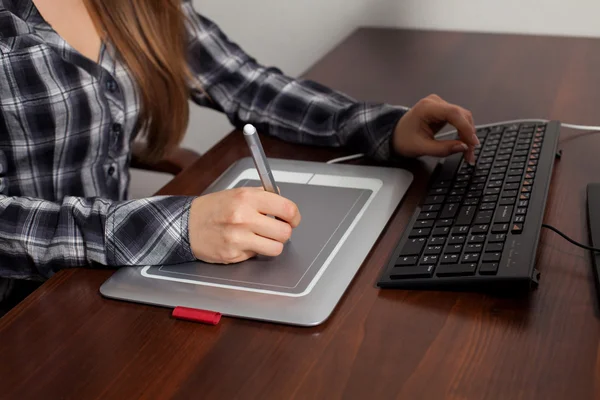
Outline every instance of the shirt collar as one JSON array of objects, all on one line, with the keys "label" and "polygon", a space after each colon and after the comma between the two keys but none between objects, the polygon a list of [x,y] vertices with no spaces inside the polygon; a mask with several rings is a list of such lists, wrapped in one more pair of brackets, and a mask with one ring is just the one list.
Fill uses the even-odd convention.
[{"label": "shirt collar", "polygon": [[39,12],[35,6],[32,0],[2,0],[2,5],[8,10],[17,16],[24,21],[30,24],[35,25],[42,24],[44,20]]}]

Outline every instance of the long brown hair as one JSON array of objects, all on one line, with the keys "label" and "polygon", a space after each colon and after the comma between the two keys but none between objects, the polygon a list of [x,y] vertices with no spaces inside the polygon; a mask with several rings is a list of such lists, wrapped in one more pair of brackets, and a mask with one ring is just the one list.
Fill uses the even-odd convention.
[{"label": "long brown hair", "polygon": [[108,39],[116,49],[121,61],[128,67],[138,85],[141,102],[141,110],[138,126],[148,142],[144,156],[147,161],[156,161],[180,142],[186,130],[189,116],[189,88],[193,80],[187,64],[186,49],[185,18],[181,8],[182,0],[84,0],[89,13],[103,39]]}]

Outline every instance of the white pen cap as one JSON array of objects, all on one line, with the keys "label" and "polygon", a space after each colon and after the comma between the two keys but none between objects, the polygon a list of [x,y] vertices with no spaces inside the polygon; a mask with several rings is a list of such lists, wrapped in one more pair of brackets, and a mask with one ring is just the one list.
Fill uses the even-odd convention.
[{"label": "white pen cap", "polygon": [[243,129],[244,136],[245,135],[250,136],[256,134],[257,132],[256,128],[251,124],[246,124]]}]

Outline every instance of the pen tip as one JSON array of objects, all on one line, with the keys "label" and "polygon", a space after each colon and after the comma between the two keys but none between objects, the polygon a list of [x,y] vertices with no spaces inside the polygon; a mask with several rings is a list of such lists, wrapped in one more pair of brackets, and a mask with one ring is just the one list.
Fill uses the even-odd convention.
[{"label": "pen tip", "polygon": [[246,135],[253,135],[257,133],[256,128],[251,124],[246,124],[243,129],[243,133]]}]

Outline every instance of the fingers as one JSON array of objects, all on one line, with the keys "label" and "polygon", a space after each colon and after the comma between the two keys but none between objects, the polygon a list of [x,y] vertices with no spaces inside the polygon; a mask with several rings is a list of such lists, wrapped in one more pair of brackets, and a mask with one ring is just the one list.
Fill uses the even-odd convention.
[{"label": "fingers", "polygon": [[258,212],[267,215],[272,215],[288,223],[292,228],[296,228],[299,224],[301,220],[300,213],[296,204],[290,200],[276,194],[264,191],[262,191],[255,196],[252,201]]},{"label": "fingers", "polygon": [[421,147],[426,154],[436,157],[446,157],[453,154],[461,152],[466,153],[469,148],[466,144],[458,140],[445,140],[441,141],[435,140],[427,140],[423,142]]},{"label": "fingers", "polygon": [[474,121],[471,112],[459,106],[446,102],[436,95],[431,95],[426,98],[424,104],[424,117],[432,122],[439,123],[440,121],[449,123],[457,129],[460,137],[466,144],[474,147],[480,144],[479,140],[476,135]]},{"label": "fingers", "polygon": [[283,243],[257,235],[253,234],[249,234],[247,240],[247,251],[266,256],[270,257],[274,257],[279,256],[282,252],[284,247]]},{"label": "fingers", "polygon": [[283,243],[287,242],[290,238],[292,234],[292,226],[286,222],[280,221],[258,213],[257,212],[251,220],[249,224],[250,229],[256,234],[263,237]]}]

